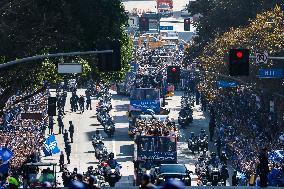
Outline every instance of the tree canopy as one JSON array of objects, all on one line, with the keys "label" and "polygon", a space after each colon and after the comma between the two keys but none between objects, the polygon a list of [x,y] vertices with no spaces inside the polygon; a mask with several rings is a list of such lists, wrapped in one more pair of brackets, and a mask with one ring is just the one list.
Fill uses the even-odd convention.
[{"label": "tree canopy", "polygon": [[[62,52],[83,51],[95,50],[97,42],[104,39],[119,40],[122,42],[122,72],[106,74],[98,73],[96,66],[97,59],[93,56],[64,58],[66,62],[80,62],[83,64],[84,72],[81,76],[88,77],[92,76],[95,79],[115,80],[122,79],[129,68],[128,63],[132,54],[131,40],[125,32],[124,27],[127,23],[127,15],[120,0],[20,0],[4,0],[0,2],[0,40],[2,45],[0,47],[0,62],[2,63],[17,59],[41,54]],[[62,79],[62,75],[57,74],[55,63],[61,62],[59,58],[40,61],[36,61],[31,64],[27,64],[15,66],[0,71],[0,88],[3,90],[0,95],[0,110],[10,96],[19,91],[25,92],[29,91],[31,92],[43,86],[43,81],[54,82]]]},{"label": "tree canopy", "polygon": [[250,22],[250,20],[255,19],[257,14],[267,10],[271,9],[277,4],[283,8],[284,4],[282,0],[248,0],[244,1],[228,0],[197,0],[189,3],[188,7],[188,11],[193,15],[198,13],[202,15],[199,20],[195,25],[197,27],[196,36],[192,45],[189,49],[188,54],[188,59],[192,60],[199,56],[205,46],[217,37],[230,30],[231,27],[247,26]]},{"label": "tree canopy", "polygon": [[[219,92],[216,87],[217,77],[211,75],[210,72],[228,75],[228,57],[229,49],[238,48],[246,48],[250,49],[252,57],[257,52],[268,52],[269,56],[283,56],[284,54],[283,47],[284,49],[284,13],[278,5],[272,10],[257,15],[255,20],[250,21],[249,25],[245,27],[231,28],[230,31],[226,32],[221,36],[216,38],[215,40],[205,47],[203,52],[199,57],[202,69],[210,73],[204,75],[202,86],[201,88],[206,92],[208,96],[214,97]],[[284,69],[284,65],[274,60],[270,60],[268,65],[257,65],[252,59],[250,62],[250,76],[240,78],[245,82],[246,82],[251,86],[257,88],[263,88],[273,93],[280,93],[284,94],[283,80],[279,79],[259,79],[257,75],[259,68],[280,68]]]}]

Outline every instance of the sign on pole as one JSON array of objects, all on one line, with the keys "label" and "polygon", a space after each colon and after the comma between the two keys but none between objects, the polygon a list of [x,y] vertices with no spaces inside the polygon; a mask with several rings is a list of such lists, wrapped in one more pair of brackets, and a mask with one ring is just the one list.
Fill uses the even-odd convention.
[{"label": "sign on pole", "polygon": [[65,63],[61,64],[58,64],[58,73],[82,73],[82,65],[77,63]]},{"label": "sign on pole", "polygon": [[259,78],[279,78],[283,77],[283,70],[281,69],[260,69],[259,72]]},{"label": "sign on pole", "polygon": [[235,82],[219,81],[217,83],[217,87],[220,88],[225,88],[236,87],[237,85],[237,83]]},{"label": "sign on pole", "polygon": [[173,26],[160,26],[160,30],[173,30]]},{"label": "sign on pole", "polygon": [[262,52],[264,53],[256,53],[256,64],[262,63],[267,64],[268,58],[268,53],[266,52]]}]

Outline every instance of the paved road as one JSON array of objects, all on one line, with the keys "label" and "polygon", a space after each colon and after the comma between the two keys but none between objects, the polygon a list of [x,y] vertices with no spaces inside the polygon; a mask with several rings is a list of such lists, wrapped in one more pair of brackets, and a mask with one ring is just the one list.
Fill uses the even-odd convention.
[{"label": "paved road", "polygon": [[[88,166],[96,166],[97,161],[94,155],[94,150],[91,142],[91,138],[96,129],[102,129],[102,128],[97,121],[95,114],[95,100],[92,102],[93,110],[87,110],[82,114],[78,112],[76,113],[70,111],[69,99],[72,94],[68,93],[66,109],[66,114],[63,119],[65,128],[69,127],[68,121],[72,120],[75,126],[74,141],[72,145],[71,164],[66,166],[71,172],[76,166],[81,173],[86,171]],[[122,163],[122,178],[116,186],[132,186],[134,169],[132,161],[133,159],[133,141],[129,138],[127,133],[128,127],[128,118],[125,116],[129,102],[128,98],[119,95],[113,94],[113,98],[112,102],[114,108],[111,113],[114,117],[116,125],[116,131],[113,139],[107,137],[103,131],[101,131],[105,139],[106,146],[109,152],[114,152],[118,161]],[[181,130],[182,136],[181,140],[178,144],[178,161],[187,165],[190,170],[194,171],[194,165],[196,157],[189,152],[186,141],[190,132],[192,131],[199,133],[201,127],[207,129],[208,121],[200,110],[200,106],[195,106],[194,111],[194,121],[189,127]],[[167,106],[171,108],[170,118],[174,118],[177,122],[178,113],[180,108],[180,99],[183,92],[176,92],[175,96],[167,99],[168,104]],[[64,147],[63,136],[58,134],[57,120],[54,130],[60,149],[64,151]],[[59,162],[59,154],[48,157],[44,157],[45,162]],[[79,90],[79,94],[84,94],[84,90]]]}]

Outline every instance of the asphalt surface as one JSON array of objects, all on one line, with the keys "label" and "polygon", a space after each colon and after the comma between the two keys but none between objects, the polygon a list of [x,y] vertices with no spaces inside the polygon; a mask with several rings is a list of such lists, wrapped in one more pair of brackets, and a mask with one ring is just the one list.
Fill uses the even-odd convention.
[{"label": "asphalt surface", "polygon": [[[97,129],[102,130],[103,137],[105,138],[104,142],[109,152],[114,152],[118,161],[122,163],[122,168],[121,172],[123,177],[116,185],[117,187],[122,186],[133,186],[134,170],[132,161],[133,159],[133,148],[134,142],[129,138],[127,133],[128,129],[128,118],[126,117],[126,113],[129,102],[128,98],[114,93],[112,99],[113,109],[110,114],[114,117],[116,128],[115,134],[113,138],[108,138],[103,131],[103,127],[97,122],[95,108],[96,100],[92,100],[92,110],[87,110],[83,113],[70,111],[69,99],[72,93],[68,93],[66,106],[65,109],[66,114],[63,119],[65,128],[68,129],[69,125],[69,121],[72,121],[75,127],[74,139],[74,143],[72,143],[71,162],[72,163],[67,165],[68,170],[72,171],[76,167],[79,173],[86,172],[89,166],[94,166],[95,168],[98,162],[95,157],[91,139],[96,130]],[[191,131],[198,133],[201,128],[207,129],[208,124],[208,120],[200,110],[200,106],[194,106],[194,121],[186,128],[181,130],[181,139],[178,143],[178,162],[186,165],[190,170],[194,171],[194,164],[197,156],[190,153],[187,147],[187,140],[188,136]],[[180,108],[180,99],[182,95],[182,92],[176,92],[175,96],[167,99],[168,104],[167,107],[171,108],[170,118],[174,118],[177,122],[178,113]],[[64,151],[64,143],[62,134],[58,134],[57,117],[56,115],[55,120],[54,131],[60,150]],[[55,154],[55,155],[43,158],[44,162],[59,162],[59,154]],[[84,90],[79,89],[78,95],[84,94]],[[59,174],[58,180],[61,181],[61,175]],[[65,162],[67,162],[66,155],[65,157]],[[59,171],[59,165],[56,170]]]}]

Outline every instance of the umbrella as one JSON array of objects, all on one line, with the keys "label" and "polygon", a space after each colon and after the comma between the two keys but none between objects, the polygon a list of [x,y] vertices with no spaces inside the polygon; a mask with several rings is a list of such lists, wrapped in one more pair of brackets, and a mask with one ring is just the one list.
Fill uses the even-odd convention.
[{"label": "umbrella", "polygon": [[9,177],[8,179],[8,183],[11,184],[18,186],[19,184],[16,178],[12,177]]}]

